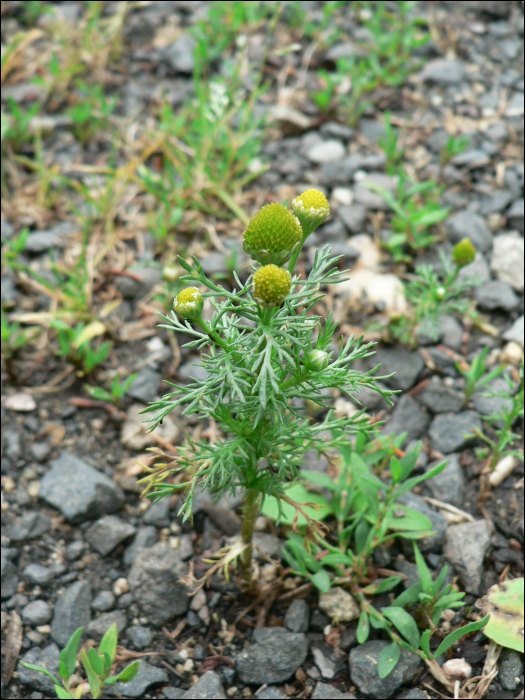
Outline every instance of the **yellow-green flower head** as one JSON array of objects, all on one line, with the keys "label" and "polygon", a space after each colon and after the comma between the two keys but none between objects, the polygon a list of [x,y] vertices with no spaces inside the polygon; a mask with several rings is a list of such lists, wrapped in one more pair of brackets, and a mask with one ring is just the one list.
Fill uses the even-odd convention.
[{"label": "yellow-green flower head", "polygon": [[308,368],[314,371],[320,371],[324,370],[328,366],[329,360],[328,354],[324,351],[320,350],[313,350],[310,354],[305,357],[305,363]]},{"label": "yellow-green flower head", "polygon": [[201,317],[204,301],[201,292],[195,287],[189,287],[182,290],[174,300],[173,307],[175,312],[184,319],[191,320],[195,320]]},{"label": "yellow-green flower head", "polygon": [[471,242],[469,237],[465,238],[455,245],[452,251],[452,260],[460,269],[470,264],[475,260],[476,250],[473,244]]},{"label": "yellow-green flower head", "polygon": [[245,252],[262,265],[282,265],[290,259],[302,241],[302,230],[298,219],[285,207],[277,203],[273,203],[263,207],[250,221],[243,237],[243,247]]},{"label": "yellow-green flower head", "polygon": [[325,196],[321,191],[314,189],[308,189],[292,201],[292,210],[299,220],[305,234],[308,235],[312,232],[326,220],[330,213],[329,204]]},{"label": "yellow-green flower head", "polygon": [[280,306],[290,291],[292,282],[291,274],[288,271],[273,264],[269,264],[258,269],[253,276],[253,296],[258,303],[263,306]]}]

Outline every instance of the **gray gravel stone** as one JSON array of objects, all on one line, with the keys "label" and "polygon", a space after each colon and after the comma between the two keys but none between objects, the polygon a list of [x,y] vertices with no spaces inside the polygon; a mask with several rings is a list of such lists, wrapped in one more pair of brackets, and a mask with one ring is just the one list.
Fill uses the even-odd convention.
[{"label": "gray gravel stone", "polygon": [[129,523],[113,515],[109,515],[101,518],[94,523],[86,532],[85,538],[93,549],[103,556],[108,555],[113,549],[136,533],[136,528]]},{"label": "gray gravel stone", "polygon": [[457,319],[445,313],[440,320],[440,325],[443,345],[457,352],[461,349],[464,332],[464,329]]},{"label": "gray gravel stone", "polygon": [[283,693],[278,686],[270,685],[262,690],[261,692],[257,692],[256,699],[271,700],[286,700],[286,697]]},{"label": "gray gravel stone", "polygon": [[72,633],[79,627],[86,627],[90,620],[91,592],[89,584],[86,580],[76,582],[69,587],[65,589],[55,605],[53,619],[51,625],[51,637],[59,644],[61,648],[65,647]]},{"label": "gray gravel stone", "polygon": [[[51,644],[43,649],[38,647],[34,647],[27,652],[21,659],[23,662],[34,665],[42,666],[48,670],[53,675],[58,678],[59,650],[55,644]],[[34,690],[44,693],[48,697],[54,697],[56,694],[54,688],[55,685],[53,680],[43,673],[25,667],[18,663],[17,668],[20,682],[24,685],[28,686]]]},{"label": "gray gravel stone", "polygon": [[110,610],[114,607],[116,601],[115,597],[111,591],[101,591],[93,600],[91,604],[91,608],[97,612],[106,612]]},{"label": "gray gravel stone", "polygon": [[115,283],[118,290],[125,299],[136,299],[144,296],[157,284],[161,282],[162,274],[159,267],[148,266],[132,268],[128,271],[133,274],[136,278],[123,275],[118,276]]},{"label": "gray gravel stone", "polygon": [[13,548],[10,549],[2,547],[1,550],[1,598],[4,599],[9,598],[15,594],[18,583],[17,569],[12,561],[17,551]]},{"label": "gray gravel stone", "polygon": [[0,231],[1,239],[6,241],[11,239],[15,232],[14,226],[6,219],[2,217],[0,221]]},{"label": "gray gravel stone", "polygon": [[404,395],[400,399],[387,423],[382,429],[382,434],[389,435],[393,433],[397,436],[404,432],[408,433],[403,445],[422,436],[425,434],[431,419],[429,415],[421,409],[417,401],[408,395]]},{"label": "gray gravel stone", "polygon": [[127,395],[136,400],[146,404],[155,400],[158,395],[159,387],[162,380],[161,374],[150,367],[146,366],[140,370],[136,378],[127,390]]},{"label": "gray gravel stone", "polygon": [[430,696],[425,692],[427,691],[422,691],[418,688],[411,688],[407,693],[402,696],[404,700],[430,700]]},{"label": "gray gravel stone", "polygon": [[450,60],[438,58],[427,62],[419,73],[421,80],[443,85],[448,85],[460,83],[465,76],[466,72],[465,64],[458,60]]},{"label": "gray gravel stone", "polygon": [[523,674],[523,657],[516,651],[504,648],[501,654],[498,665],[499,670],[498,679],[502,686],[506,690],[515,691],[520,683],[520,678]]},{"label": "gray gravel stone", "polygon": [[405,589],[409,588],[420,580],[417,565],[408,561],[403,554],[397,556],[393,566],[395,570],[408,577],[402,582]]},{"label": "gray gravel stone", "polygon": [[326,139],[335,139],[347,142],[351,140],[355,135],[355,130],[345,125],[343,125],[337,122],[330,121],[322,124],[319,130],[322,136]]},{"label": "gray gravel stone", "polygon": [[515,200],[507,213],[507,220],[510,226],[514,229],[519,230],[523,235],[524,231],[524,202],[523,197],[519,199]]},{"label": "gray gravel stone", "polygon": [[341,161],[331,163],[327,163],[322,166],[318,177],[318,181],[320,185],[331,189],[337,186],[348,186],[351,182],[354,174],[358,168],[358,159],[354,154],[345,158]]},{"label": "gray gravel stone", "polygon": [[336,161],[340,161],[344,158],[346,150],[342,142],[337,140],[331,139],[314,145],[309,149],[307,155],[310,161],[320,165]]},{"label": "gray gravel stone", "polygon": [[355,699],[355,695],[351,693],[343,693],[333,686],[329,684],[318,682],[312,695],[312,700],[322,700],[326,699],[337,700],[351,700]]},{"label": "gray gravel stone", "polygon": [[484,215],[503,211],[509,204],[512,201],[513,195],[509,190],[494,190],[486,195],[481,201],[480,212]]},{"label": "gray gravel stone", "polygon": [[483,253],[488,252],[492,247],[492,236],[488,227],[482,217],[468,210],[463,210],[449,217],[445,223],[449,238],[452,242],[456,243],[467,237],[469,237],[473,245]]},{"label": "gray gravel stone", "polygon": [[408,351],[403,347],[380,348],[376,354],[369,359],[369,365],[373,367],[378,364],[382,364],[377,374],[386,375],[395,372],[394,376],[384,381],[390,388],[405,391],[409,390],[416,382],[424,366],[424,362],[421,353]]},{"label": "gray gravel stone", "polygon": [[157,503],[153,503],[144,514],[143,521],[146,525],[152,525],[156,527],[168,527],[170,520],[170,498],[164,498]]},{"label": "gray gravel stone", "polygon": [[519,304],[519,299],[510,285],[505,282],[499,281],[492,281],[479,287],[475,291],[475,297],[479,306],[483,310],[490,311],[496,309],[501,309],[508,312],[516,308]]},{"label": "gray gravel stone", "polygon": [[24,569],[23,574],[31,584],[45,587],[50,584],[54,578],[55,574],[52,569],[35,563],[34,564],[30,564]]},{"label": "gray gravel stone", "polygon": [[130,566],[135,560],[138,553],[141,548],[148,548],[154,545],[158,539],[158,534],[156,528],[152,526],[147,526],[138,528],[137,533],[133,541],[126,549],[123,556],[123,564],[126,566]]},{"label": "gray gravel stone", "polygon": [[440,413],[457,412],[463,407],[464,403],[463,396],[450,387],[446,385],[439,379],[433,378],[431,382],[422,390],[418,396],[418,401],[434,413]]},{"label": "gray gravel stone", "polygon": [[367,188],[365,183],[372,183],[378,185],[391,192],[394,192],[397,186],[397,178],[392,176],[386,175],[382,173],[369,173],[365,178],[359,181],[355,188],[354,194],[356,204],[361,204],[367,209],[389,211],[390,208],[381,195]]},{"label": "gray gravel stone", "polygon": [[51,468],[42,479],[39,494],[41,498],[54,507],[61,511],[68,521],[77,523],[118,510],[124,503],[124,495],[121,489],[111,480],[106,476],[70,453],[64,453],[51,463]]},{"label": "gray gravel stone", "polygon": [[165,670],[152,665],[143,659],[141,659],[141,665],[138,674],[132,681],[125,683],[116,683],[114,688],[125,697],[136,698],[144,697],[146,692],[154,685],[168,683],[168,676]]},{"label": "gray gravel stone", "polygon": [[50,620],[52,616],[52,610],[50,605],[44,600],[36,600],[31,602],[26,606],[23,609],[21,613],[22,619],[24,623],[33,626],[37,626],[47,624]]},{"label": "gray gravel stone", "polygon": [[517,292],[522,293],[524,289],[524,239],[518,232],[509,232],[495,237],[493,251],[491,259],[491,269],[495,276],[501,281],[505,282],[514,288]]},{"label": "gray gravel stone", "polygon": [[215,698],[222,700],[226,698],[220,677],[215,671],[208,671],[199,678],[199,680],[181,697],[185,700],[202,699]]},{"label": "gray gravel stone", "polygon": [[524,316],[522,315],[515,321],[509,329],[507,329],[503,335],[503,338],[508,341],[513,341],[524,347]]},{"label": "gray gravel stone", "polygon": [[321,674],[322,678],[329,680],[333,679],[344,667],[344,659],[340,650],[337,650],[326,642],[322,640],[310,643],[310,651],[317,667]]},{"label": "gray gravel stone", "polygon": [[47,532],[51,529],[51,518],[45,513],[37,511],[28,511],[21,516],[16,518],[9,531],[9,539],[13,542],[21,542],[39,537]]},{"label": "gray gravel stone", "polygon": [[195,39],[185,32],[180,38],[164,50],[164,58],[175,72],[190,75],[193,73],[194,65],[194,57]]},{"label": "gray gravel stone", "polygon": [[479,415],[474,411],[467,410],[456,414],[448,413],[439,415],[435,417],[431,425],[429,433],[431,438],[432,447],[442,453],[446,454],[460,450],[476,441],[476,437],[472,435],[474,429],[481,429],[482,425]]},{"label": "gray gravel stone", "polygon": [[77,540],[72,542],[66,547],[65,556],[68,561],[73,561],[79,558],[82,554],[85,548],[85,543],[81,540]]},{"label": "gray gravel stone", "polygon": [[358,234],[363,232],[367,217],[367,210],[365,206],[361,204],[354,204],[356,205],[344,206],[339,207],[338,212],[339,217],[348,231],[353,234]]},{"label": "gray gravel stone", "polygon": [[160,625],[186,612],[189,604],[188,588],[179,582],[180,578],[187,573],[187,568],[174,551],[166,542],[159,542],[149,549],[140,549],[128,577],[129,586],[144,613],[154,625]]},{"label": "gray gravel stone", "polygon": [[142,650],[148,647],[153,642],[153,634],[151,630],[143,626],[131,626],[126,630],[126,635],[133,649]]},{"label": "gray gravel stone", "polygon": [[377,665],[381,651],[388,646],[389,642],[381,640],[372,640],[351,650],[349,655],[350,673],[352,681],[365,696],[379,698],[390,698],[401,685],[409,679],[413,677],[420,665],[420,657],[402,648],[400,659],[391,673],[385,679],[380,679],[377,673]]},{"label": "gray gravel stone", "polygon": [[240,653],[236,658],[236,666],[239,677],[242,682],[251,684],[280,683],[288,680],[305,661],[308,651],[308,642],[306,636],[300,633],[293,633],[278,627],[259,628],[254,631],[255,644]]},{"label": "gray gravel stone", "polygon": [[490,543],[491,529],[489,523],[484,519],[473,522],[469,522],[451,526],[447,529],[444,546],[444,556],[452,564],[459,575],[463,586],[466,592],[476,595],[480,594],[480,589],[483,571],[484,557]]},{"label": "gray gravel stone", "polygon": [[28,234],[25,247],[25,252],[36,255],[44,252],[48,250],[63,246],[64,244],[59,235],[52,230],[48,230],[44,231],[35,231]]},{"label": "gray gravel stone", "polygon": [[207,371],[198,360],[193,360],[195,361],[186,362],[177,369],[177,374],[182,381],[191,381],[192,379],[196,379],[202,381],[206,380],[207,376]]},{"label": "gray gravel stone", "polygon": [[338,219],[334,219],[320,228],[317,232],[322,242],[331,243],[335,241],[346,241],[347,237],[347,233],[344,224]]},{"label": "gray gravel stone", "polygon": [[[459,455],[450,453],[447,457],[447,465],[441,473],[426,481],[424,483],[430,490],[434,498],[458,507],[462,505],[465,489],[465,478],[459,460]],[[444,460],[438,460],[429,464],[426,471],[429,471]]]},{"label": "gray gravel stone", "polygon": [[428,537],[423,537],[417,541],[419,549],[423,552],[441,552],[443,539],[447,528],[447,524],[445,518],[438,512],[434,510],[419,496],[409,491],[399,498],[399,502],[421,513],[429,518],[432,524],[432,530],[436,533]]},{"label": "gray gravel stone", "polygon": [[103,614],[97,618],[91,620],[87,627],[87,636],[99,642],[112,624],[117,624],[118,634],[120,636],[127,626],[127,618],[125,613],[120,610],[109,612]]},{"label": "gray gravel stone", "polygon": [[481,149],[468,149],[453,158],[452,162],[455,166],[464,167],[470,170],[483,167],[490,163],[490,159],[485,151]]},{"label": "gray gravel stone", "polygon": [[304,599],[294,599],[287,611],[284,620],[284,626],[293,633],[303,633],[308,630],[309,618],[309,607]]},{"label": "gray gravel stone", "polygon": [[489,282],[491,278],[489,267],[485,258],[480,251],[476,251],[476,256],[474,262],[466,266],[460,270],[458,277],[459,282],[473,281],[479,284],[483,284]]}]

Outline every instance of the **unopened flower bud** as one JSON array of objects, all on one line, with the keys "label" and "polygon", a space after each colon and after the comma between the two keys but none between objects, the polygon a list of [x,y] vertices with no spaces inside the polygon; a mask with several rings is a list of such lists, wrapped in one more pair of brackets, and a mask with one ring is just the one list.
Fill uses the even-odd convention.
[{"label": "unopened flower bud", "polygon": [[175,312],[182,318],[188,320],[196,320],[201,317],[204,301],[201,292],[195,287],[189,287],[182,290],[174,300],[173,307]]},{"label": "unopened flower bud", "polygon": [[324,351],[320,350],[313,350],[310,354],[305,357],[305,365],[311,370],[318,372],[324,370],[328,366],[329,360],[328,354]]},{"label": "unopened flower bud", "polygon": [[243,236],[243,250],[262,265],[282,265],[288,261],[296,251],[302,240],[302,230],[298,219],[285,207],[277,203],[273,203],[263,207],[251,220]]},{"label": "unopened flower bud", "polygon": [[436,294],[439,299],[443,299],[446,293],[446,289],[445,288],[441,286],[436,289]]},{"label": "unopened flower bud", "polygon": [[476,250],[473,244],[471,242],[469,237],[465,238],[455,245],[452,251],[452,260],[460,269],[470,264],[475,260]]},{"label": "unopened flower bud", "polygon": [[290,291],[292,282],[290,273],[286,270],[275,265],[271,264],[262,267],[257,270],[253,277],[253,296],[258,303],[263,306],[280,306]]},{"label": "unopened flower bud", "polygon": [[321,191],[314,189],[308,189],[292,201],[292,210],[297,217],[303,229],[304,234],[307,236],[311,233],[326,220],[329,215],[330,211],[328,202],[325,196]]}]

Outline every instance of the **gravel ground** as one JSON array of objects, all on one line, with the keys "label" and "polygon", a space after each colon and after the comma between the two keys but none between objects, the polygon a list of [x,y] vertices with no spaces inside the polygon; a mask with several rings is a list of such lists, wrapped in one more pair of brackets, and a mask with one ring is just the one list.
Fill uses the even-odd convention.
[{"label": "gravel ground", "polygon": [[[187,381],[199,357],[171,342],[165,331],[157,331],[155,301],[167,257],[148,232],[145,216],[139,208],[119,211],[120,242],[112,259],[96,276],[95,294],[100,306],[116,296],[123,301],[108,317],[115,329],[113,352],[101,372],[121,367],[138,373],[119,411],[85,401],[81,378],[42,341],[22,350],[2,370],[2,664],[11,641],[5,636],[15,611],[24,624],[19,659],[57,669],[58,653],[74,629],[84,625],[86,638],[98,641],[111,623],[117,622],[121,647],[144,655],[138,677],[118,690],[126,697],[167,698],[301,698],[437,698],[441,689],[416,657],[404,650],[395,672],[382,681],[375,674],[376,660],[386,643],[375,629],[366,645],[356,645],[356,623],[341,624],[335,637],[314,589],[291,592],[305,582],[288,577],[287,592],[262,611],[251,610],[232,625],[249,603],[233,585],[214,575],[210,588],[191,598],[180,581],[192,560],[202,573],[201,553],[215,551],[240,529],[239,501],[226,496],[213,506],[205,493],[196,496],[193,526],[178,519],[176,497],[152,505],[140,496],[138,463],[149,446],[179,445],[186,429],[195,436],[210,428],[171,414],[154,436],[145,436],[138,411],[163,392],[162,379]],[[275,114],[260,153],[269,168],[245,188],[238,201],[250,215],[268,201],[285,201],[309,186],[322,188],[330,199],[332,217],[311,239],[311,246],[329,242],[352,270],[353,282],[329,299],[345,335],[382,319],[401,302],[395,283],[407,270],[378,249],[387,214],[382,200],[361,184],[367,178],[393,186],[377,141],[384,130],[382,112],[392,110],[395,124],[405,124],[405,158],[419,181],[439,176],[439,154],[449,135],[467,135],[470,145],[443,168],[443,205],[452,208],[436,242],[415,261],[438,264],[438,254],[468,235],[479,250],[473,266],[484,281],[473,293],[486,325],[484,330],[448,316],[443,320],[438,341],[420,340],[418,349],[382,344],[375,358],[399,393],[393,410],[371,396],[364,406],[385,419],[384,433],[408,431],[407,442],[423,439],[422,471],[446,454],[449,466],[405,502],[432,516],[436,531],[424,554],[433,571],[448,563],[451,577],[466,593],[466,607],[452,622],[456,625],[503,572],[523,577],[523,461],[494,491],[480,512],[477,496],[482,465],[474,450],[479,444],[464,437],[498,401],[475,394],[469,407],[462,402],[464,380],[453,359],[469,361],[488,345],[492,363],[505,360],[514,379],[523,355],[523,3],[501,2],[417,3],[422,16],[432,15],[432,39],[420,51],[423,64],[402,86],[373,92],[373,105],[352,128],[336,110],[323,114],[307,94],[316,87],[315,69],[333,69],[333,58],[363,36],[350,2],[340,16],[343,36],[330,47],[309,53],[310,41],[302,38],[294,54],[270,56],[265,66],[272,86],[256,106]],[[186,30],[208,14],[210,2],[152,2],[129,10],[123,25],[123,53],[105,76],[106,89],[119,98],[117,120],[147,126],[164,90],[175,112],[193,89],[193,41]],[[59,199],[52,204],[52,188],[42,194],[28,168],[2,195],[2,243],[29,226],[24,258],[33,271],[47,274],[51,253],[66,260],[80,240],[78,226]],[[97,191],[97,168],[114,157],[118,166],[125,162],[124,148],[103,138],[81,140],[60,124],[60,92],[45,104],[52,128],[42,135],[42,160]],[[237,266],[245,264],[240,246],[241,222],[227,224],[210,214],[211,239],[185,219],[177,234],[186,244],[191,236],[207,275],[228,275],[222,249],[238,250]],[[12,313],[47,312],[54,303],[24,276],[2,265],[2,305]],[[506,650],[487,697],[515,698],[523,691],[523,658]],[[53,696],[51,680],[18,665],[1,697],[35,699]],[[27,108],[39,94],[30,69],[7,80],[1,96]],[[452,648],[452,657],[465,658],[480,675],[488,641],[479,633]],[[261,518],[257,524],[259,549],[279,560],[283,533]],[[3,43],[28,27],[20,24],[19,3],[3,4]],[[382,566],[415,576],[410,556],[400,545],[387,551]],[[286,104],[282,67],[295,77],[310,60],[304,84]],[[471,515],[471,520],[456,522],[421,497],[437,498]],[[82,2],[57,3],[72,28],[84,12]],[[261,53],[266,23],[247,35],[249,53]],[[290,42],[290,28],[280,23],[276,35],[281,46]],[[300,261],[306,271],[313,255],[306,249]],[[170,27],[179,29],[178,38],[162,41]],[[75,204],[87,207],[77,191],[68,193]],[[48,15],[42,14],[33,29],[46,28]],[[306,3],[315,15],[324,3]],[[114,274],[114,269],[132,269],[132,276]],[[108,14],[123,3],[105,3]],[[220,75],[221,59],[212,69]]]}]

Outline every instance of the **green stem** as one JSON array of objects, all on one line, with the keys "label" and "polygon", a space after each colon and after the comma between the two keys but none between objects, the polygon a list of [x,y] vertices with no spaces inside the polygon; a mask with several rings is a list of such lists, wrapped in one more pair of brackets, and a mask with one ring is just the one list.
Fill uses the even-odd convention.
[{"label": "green stem", "polygon": [[201,317],[193,322],[200,327],[210,338],[212,340],[220,347],[225,351],[227,351],[228,347],[227,345],[220,337],[216,332],[210,329]]},{"label": "green stem", "polygon": [[251,570],[253,547],[253,538],[255,522],[258,515],[260,502],[260,496],[255,489],[248,489],[246,493],[245,501],[242,508],[243,516],[241,535],[243,543],[247,546],[241,555],[241,563],[243,571],[243,578],[246,584],[250,585],[252,583]]},{"label": "green stem", "polygon": [[297,250],[293,255],[289,263],[288,271],[292,276],[297,261],[300,254],[303,246],[307,238],[313,231],[303,230],[303,236],[300,244]]}]

